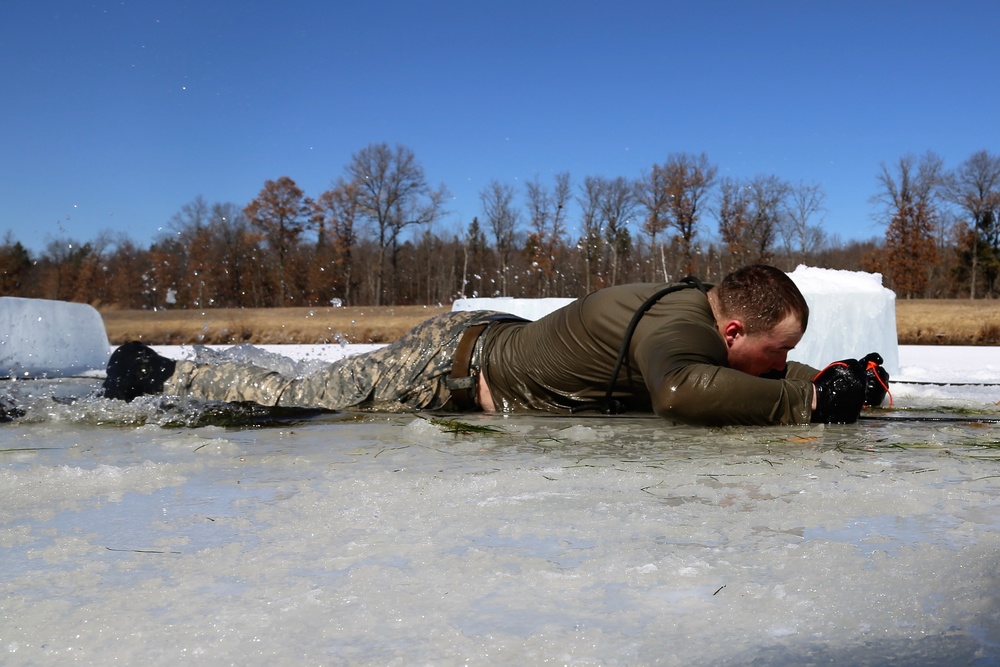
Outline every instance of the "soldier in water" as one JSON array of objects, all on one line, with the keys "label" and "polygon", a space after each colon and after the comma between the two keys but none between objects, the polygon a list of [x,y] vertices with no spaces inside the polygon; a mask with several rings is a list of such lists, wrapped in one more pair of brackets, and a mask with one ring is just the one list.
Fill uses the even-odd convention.
[{"label": "soldier in water", "polygon": [[164,358],[142,343],[129,343],[118,348],[109,361],[103,396],[129,401],[140,395],[165,393],[212,401],[248,401],[267,406],[338,410],[407,411],[417,410],[569,413],[582,410],[652,412],[671,421],[702,425],[754,424],[853,423],[864,405],[880,405],[887,390],[888,377],[877,354],[835,362],[821,371],[786,359],[808,326],[809,308],[789,276],[769,265],[749,265],[726,276],[719,284],[706,286],[692,277],[674,285],[634,284],[600,289],[534,322],[491,311],[450,312],[430,319],[386,347],[332,363],[327,369],[305,377],[292,377],[243,363],[201,364]]}]

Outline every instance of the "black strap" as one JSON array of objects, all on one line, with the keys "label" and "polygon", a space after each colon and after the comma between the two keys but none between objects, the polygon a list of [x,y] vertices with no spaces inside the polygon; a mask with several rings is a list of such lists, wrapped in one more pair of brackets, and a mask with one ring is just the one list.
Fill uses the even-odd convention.
[{"label": "black strap", "polygon": [[[687,276],[678,283],[661,289],[646,299],[634,313],[624,335],[614,369],[609,380],[603,404],[599,409],[605,414],[622,414],[627,410],[623,401],[612,398],[614,388],[623,365],[627,357],[633,335],[643,315],[658,301],[669,294],[688,288],[697,288],[703,293],[707,293],[707,288],[696,276]],[[598,408],[597,404],[576,407],[573,412]],[[632,382],[631,368],[627,366],[627,377],[630,387]]]}]

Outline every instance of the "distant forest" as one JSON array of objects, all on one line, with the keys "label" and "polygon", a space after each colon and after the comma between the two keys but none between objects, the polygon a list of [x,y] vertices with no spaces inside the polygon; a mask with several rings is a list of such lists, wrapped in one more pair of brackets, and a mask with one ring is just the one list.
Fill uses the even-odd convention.
[{"label": "distant forest", "polygon": [[[33,256],[9,231],[0,247],[0,295],[69,300],[114,309],[436,304],[470,296],[575,297],[604,286],[637,281],[664,282],[695,274],[709,282],[746,263],[767,262],[789,271],[799,264],[878,272],[899,298],[994,298],[1000,285],[1000,157],[981,150],[950,170],[936,154],[907,155],[880,167],[873,196],[886,231],[883,238],[844,242],[821,227],[825,193],[818,183],[791,183],[769,174],[743,179],[724,178],[705,154],[673,153],[637,178],[589,176],[575,182],[567,172],[518,186],[494,180],[480,190],[481,212],[465,229],[445,231],[447,188],[430,186],[414,152],[404,145],[371,144],[357,152],[328,190],[310,198],[288,176],[266,181],[256,198],[246,204],[210,203],[200,196],[180,207],[162,235],[144,249],[125,236],[52,240],[40,256]],[[578,213],[569,220],[570,203]]]}]

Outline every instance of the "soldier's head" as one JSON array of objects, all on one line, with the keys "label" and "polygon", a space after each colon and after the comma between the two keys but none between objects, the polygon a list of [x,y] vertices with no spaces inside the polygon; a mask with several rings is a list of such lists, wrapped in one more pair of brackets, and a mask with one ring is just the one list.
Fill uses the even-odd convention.
[{"label": "soldier's head", "polygon": [[784,272],[767,265],[749,265],[729,274],[709,292],[718,330],[727,344],[730,367],[756,376],[785,369],[788,353],[797,345],[807,327],[809,312],[807,303],[795,284]]}]

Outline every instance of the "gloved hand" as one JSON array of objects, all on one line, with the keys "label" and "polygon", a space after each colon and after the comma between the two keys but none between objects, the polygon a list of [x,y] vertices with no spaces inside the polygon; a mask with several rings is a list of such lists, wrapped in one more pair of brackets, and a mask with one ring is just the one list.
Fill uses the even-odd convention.
[{"label": "gloved hand", "polygon": [[858,420],[866,395],[867,368],[865,363],[853,358],[832,363],[815,376],[813,382],[816,392],[817,406],[812,415],[812,423],[854,423]]},{"label": "gloved hand", "polygon": [[879,407],[888,393],[889,375],[886,370],[882,367],[883,359],[876,351],[865,356],[861,361],[866,367],[866,387],[864,405],[868,407]]}]

